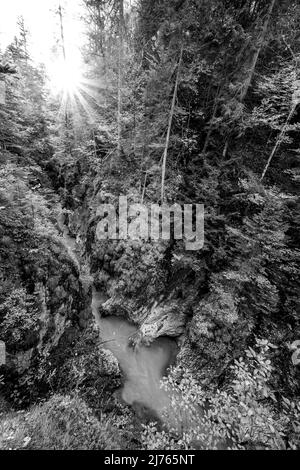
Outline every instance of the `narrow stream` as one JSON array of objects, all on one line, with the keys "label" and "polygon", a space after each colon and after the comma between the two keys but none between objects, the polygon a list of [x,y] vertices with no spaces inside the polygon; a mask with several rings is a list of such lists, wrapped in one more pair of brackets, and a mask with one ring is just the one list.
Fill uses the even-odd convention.
[{"label": "narrow stream", "polygon": [[[99,307],[104,303],[106,299],[101,293],[93,289],[92,300],[91,306],[94,317],[98,324],[100,329],[100,337],[104,347],[112,352],[118,361],[121,370],[125,377],[123,386],[120,392],[122,400],[127,404],[133,406],[136,410],[140,410],[144,409],[160,418],[162,414],[162,410],[167,407],[170,401],[167,392],[160,387],[160,380],[164,375],[168,367],[175,359],[177,352],[177,346],[175,340],[165,337],[158,338],[148,347],[142,345],[134,349],[129,344],[129,339],[137,330],[137,328],[121,317],[101,317],[99,313]],[[80,267],[75,250],[76,246],[76,240],[70,236],[68,228],[60,218],[59,223],[63,236],[64,243],[70,255],[79,268]]]},{"label": "narrow stream", "polygon": [[[204,413],[201,408],[194,409],[191,416],[189,411],[176,410],[170,407],[171,397],[161,386],[161,380],[167,372],[168,368],[175,360],[178,350],[176,340],[166,337],[161,337],[153,341],[149,348],[143,345],[133,348],[130,344],[130,338],[139,329],[122,317],[113,316],[103,317],[99,314],[100,306],[106,302],[107,297],[93,287],[91,307],[93,315],[100,329],[100,337],[103,348],[110,350],[118,362],[124,377],[124,383],[118,392],[121,400],[132,407],[140,418],[158,419],[168,427],[183,429],[183,427],[190,428],[198,424],[195,415],[200,417]],[[68,228],[65,224],[63,218],[59,218],[58,223],[61,230],[64,244],[70,255],[80,272],[81,278],[87,274],[82,272],[76,251],[76,239],[70,235]],[[217,449],[226,449],[230,443],[225,440],[218,443]],[[163,414],[163,410],[170,408],[167,416]],[[89,282],[92,282],[92,278],[88,272]]]},{"label": "narrow stream", "polygon": [[125,376],[125,380],[121,392],[122,399],[128,404],[137,407],[142,406],[149,410],[159,417],[161,416],[163,408],[167,407],[169,403],[169,396],[160,386],[160,381],[165,373],[167,368],[176,356],[177,348],[175,341],[166,337],[162,337],[157,339],[148,347],[142,345],[135,349],[129,345],[129,339],[137,330],[137,328],[121,317],[100,317],[98,310],[100,303],[102,303],[101,294],[94,290],[93,294],[92,309],[96,320],[99,325],[101,340],[105,343],[104,347],[111,351],[118,361],[121,369]]}]

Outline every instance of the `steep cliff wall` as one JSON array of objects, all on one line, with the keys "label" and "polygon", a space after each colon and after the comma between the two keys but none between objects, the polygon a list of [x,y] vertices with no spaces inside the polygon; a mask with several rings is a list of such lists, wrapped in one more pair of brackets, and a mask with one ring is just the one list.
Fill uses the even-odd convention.
[{"label": "steep cliff wall", "polygon": [[39,179],[39,168],[33,165],[30,169],[13,162],[6,153],[6,163],[1,167],[0,214],[0,247],[1,269],[0,308],[0,339],[6,343],[6,364],[3,368],[6,381],[6,392],[13,394],[14,388],[23,385],[24,393],[30,395],[40,393],[33,386],[39,383],[39,389],[49,387],[49,377],[53,352],[62,344],[69,345],[88,327],[91,317],[90,301],[92,296],[89,288],[81,282],[78,268],[68,252],[65,242],[56,222],[60,208],[57,198],[49,186],[42,185]]}]

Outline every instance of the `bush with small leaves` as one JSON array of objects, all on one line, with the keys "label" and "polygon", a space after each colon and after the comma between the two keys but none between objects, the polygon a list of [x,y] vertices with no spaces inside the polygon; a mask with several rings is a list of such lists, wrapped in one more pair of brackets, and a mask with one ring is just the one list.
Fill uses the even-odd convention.
[{"label": "bush with small leaves", "polygon": [[39,316],[35,298],[33,296],[29,296],[23,288],[21,288],[12,290],[5,300],[0,306],[0,320],[1,324],[0,328],[1,332],[0,335],[10,349],[16,350],[31,342],[36,340],[36,336],[39,328],[38,321]]},{"label": "bush with small leaves", "polygon": [[170,407],[166,409],[164,418],[165,428],[159,430],[156,424],[152,423],[144,428],[142,439],[144,448],[149,449],[276,449],[295,448],[299,445],[297,434],[300,424],[299,416],[300,404],[291,403],[287,400],[283,400],[284,412],[280,411],[280,405],[277,401],[274,392],[269,386],[269,382],[273,369],[268,356],[269,352],[274,346],[266,340],[257,340],[256,348],[249,348],[246,352],[246,358],[240,358],[230,367],[234,378],[224,389],[218,389],[213,392],[207,392],[198,384],[189,371],[178,368],[173,369],[168,378],[164,379],[163,386],[168,392],[170,396]]},{"label": "bush with small leaves", "polygon": [[42,449],[65,450],[77,449],[88,450],[111,449],[117,446],[118,433],[111,419],[104,415],[98,420],[87,406],[83,400],[75,397],[54,395],[50,400],[36,408],[30,416],[29,427],[36,443],[36,448]]}]

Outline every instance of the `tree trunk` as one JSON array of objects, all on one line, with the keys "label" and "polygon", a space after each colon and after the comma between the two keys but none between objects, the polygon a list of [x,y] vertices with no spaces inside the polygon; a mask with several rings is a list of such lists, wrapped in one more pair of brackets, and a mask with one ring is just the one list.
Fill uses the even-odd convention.
[{"label": "tree trunk", "polygon": [[205,154],[209,144],[212,131],[213,127],[214,119],[215,119],[218,107],[219,89],[216,96],[214,104],[213,113],[211,118],[209,127],[202,152],[202,154]]},{"label": "tree trunk", "polygon": [[267,14],[266,17],[259,40],[258,44],[257,49],[253,57],[252,61],[247,78],[245,82],[242,90],[240,96],[240,101],[242,102],[245,100],[253,78],[257,63],[263,44],[268,28],[270,20],[276,1],[277,0],[271,0],[271,3]]},{"label": "tree trunk", "polygon": [[270,155],[268,160],[261,177],[260,182],[264,179],[266,173],[270,165],[273,158],[281,144],[285,135],[287,127],[290,121],[294,114],[295,110],[297,106],[297,103],[294,103],[286,121],[282,128],[282,129],[277,139],[274,147]]},{"label": "tree trunk", "polygon": [[66,57],[65,42],[64,33],[63,18],[61,4],[59,4],[58,12],[60,19],[60,25],[61,39],[62,49],[64,61],[66,61]]},{"label": "tree trunk", "polygon": [[[252,59],[251,63],[246,80],[245,81],[242,88],[239,99],[241,103],[243,103],[248,93],[250,86],[252,82],[256,67],[258,59],[260,55],[268,28],[270,22],[271,16],[275,6],[276,0],[271,0],[270,6],[267,13],[259,39],[257,46],[257,49]],[[230,135],[226,139],[223,153],[223,157],[225,159],[228,148],[230,140]]]},{"label": "tree trunk", "polygon": [[180,55],[177,67],[177,73],[176,78],[173,95],[169,119],[167,134],[165,147],[163,156],[162,169],[161,195],[161,201],[163,204],[164,198],[165,176],[166,170],[166,166],[169,144],[170,136],[174,113],[177,94],[179,79],[180,69],[182,60],[183,50],[183,44],[180,51]]},{"label": "tree trunk", "polygon": [[121,125],[122,107],[122,83],[123,79],[122,75],[123,61],[123,56],[124,50],[123,52],[124,30],[124,0],[119,0],[119,40],[118,63],[118,99],[117,122],[117,129],[118,134],[117,141],[117,148],[118,158],[121,158],[122,148],[121,141],[122,123]]}]

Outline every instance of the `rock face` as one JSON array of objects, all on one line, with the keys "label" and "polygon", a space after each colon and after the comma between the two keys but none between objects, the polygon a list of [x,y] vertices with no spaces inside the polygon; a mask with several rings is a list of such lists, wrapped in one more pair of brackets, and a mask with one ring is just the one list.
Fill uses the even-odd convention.
[{"label": "rock face", "polygon": [[[34,288],[38,306],[36,313],[36,333],[35,338],[30,341],[25,337],[23,342],[19,342],[16,344],[9,342],[7,347],[8,351],[8,356],[7,367],[20,375],[30,368],[38,356],[46,356],[51,355],[51,351],[56,347],[61,339],[70,328],[84,329],[88,324],[91,318],[90,299],[90,295],[84,290],[79,278],[79,274],[74,270],[74,266],[66,260],[66,263],[61,261],[60,272],[51,275],[43,282],[37,282]],[[62,245],[60,256],[64,256],[64,248]]]},{"label": "rock face", "polygon": [[[166,336],[178,339],[186,332],[192,310],[192,305],[197,301],[198,287],[205,279],[198,275],[199,280],[196,286],[191,268],[192,261],[184,254],[176,255],[176,250],[180,250],[180,245],[173,244],[162,240],[157,243],[141,240],[97,240],[96,229],[99,220],[96,208],[103,203],[118,203],[117,196],[105,191],[103,182],[94,180],[92,176],[89,183],[85,188],[81,203],[74,211],[69,213],[67,222],[70,232],[76,238],[82,254],[89,259],[90,271],[93,277],[95,290],[102,293],[103,301],[99,307],[100,316],[121,316],[138,327],[138,331],[132,336],[131,341],[134,346],[141,344],[150,345],[157,337]],[[132,203],[136,202],[134,194],[132,190]]]},{"label": "rock face", "polygon": [[[85,194],[85,204],[89,201],[88,210],[83,211],[82,206],[70,214],[68,222],[72,232],[78,234],[82,251],[89,257],[91,270],[97,292],[101,291],[106,298],[100,307],[100,315],[105,316],[121,316],[134,324],[138,327],[138,332],[131,341],[137,345],[142,342],[147,345],[160,336],[180,337],[184,332],[189,318],[190,307],[198,290],[189,282],[187,270],[172,267],[176,259],[172,259],[169,243],[162,241],[156,243],[140,240],[109,240],[99,241],[96,236],[97,216],[94,209],[97,208],[97,203],[107,202],[101,190],[96,194],[90,190]],[[115,200],[111,194],[111,200]]]},{"label": "rock face", "polygon": [[121,316],[138,326],[138,331],[132,336],[131,341],[133,346],[137,346],[142,343],[149,346],[157,337],[166,336],[176,338],[182,335],[185,331],[188,317],[186,305],[178,300],[165,300],[157,301],[149,307],[145,306],[138,309],[136,299],[129,299],[118,297],[109,299],[101,305],[100,310],[102,316]]},{"label": "rock face", "polygon": [[[34,266],[30,266],[30,257],[26,258],[27,264],[23,265],[23,269],[26,273],[26,280],[22,282],[21,274],[17,271],[18,259],[23,254],[16,249],[13,254],[14,260],[10,263],[12,268],[8,265],[4,273],[3,280],[9,287],[3,301],[0,305],[0,338],[5,344],[7,352],[7,359],[4,368],[4,373],[15,377],[17,381],[23,376],[22,380],[26,380],[24,374],[29,374],[38,377],[51,361],[52,354],[60,343],[66,341],[70,331],[73,337],[88,326],[92,317],[90,305],[91,299],[90,285],[81,280],[77,265],[70,256],[62,238],[55,236],[42,241],[44,245],[34,261]],[[14,240],[10,240],[11,245]]]},{"label": "rock face", "polygon": [[180,304],[175,301],[170,301],[166,303],[159,304],[155,303],[145,317],[140,326],[138,337],[136,343],[138,345],[139,341],[147,345],[151,343],[155,339],[161,336],[178,337],[184,332],[187,319],[184,309],[180,311]]}]

